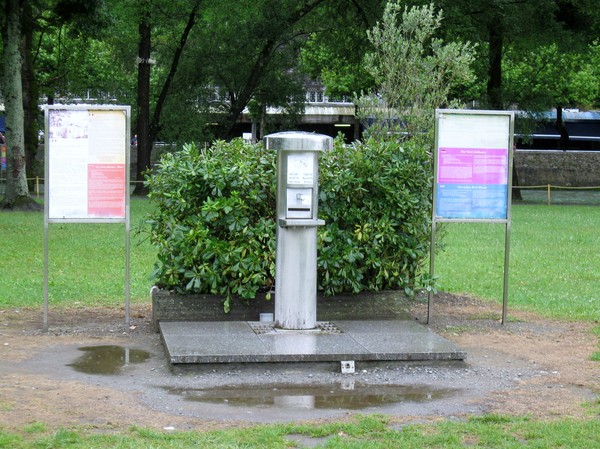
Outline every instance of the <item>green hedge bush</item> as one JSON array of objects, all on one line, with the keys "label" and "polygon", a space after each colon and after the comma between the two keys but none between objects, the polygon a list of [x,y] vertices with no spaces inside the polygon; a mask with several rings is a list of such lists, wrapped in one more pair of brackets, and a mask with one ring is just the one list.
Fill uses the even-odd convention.
[{"label": "green hedge bush", "polygon": [[[260,291],[270,291],[275,276],[276,202],[276,153],[258,145],[249,145],[240,140],[217,142],[208,148],[200,149],[187,144],[178,152],[166,154],[146,182],[155,206],[147,222],[151,240],[158,252],[154,275],[157,285],[180,292],[216,294],[225,296],[225,311],[229,310],[231,297],[251,299]],[[337,139],[333,150],[320,155],[320,184],[319,215],[327,224],[319,228],[318,249],[318,286],[328,295],[342,293],[404,288],[409,292],[423,284],[422,269],[428,254],[432,173],[429,152],[413,144],[369,141],[348,146]]]},{"label": "green hedge bush", "polygon": [[409,294],[426,281],[422,268],[429,252],[433,174],[430,154],[423,147],[411,142],[369,141],[351,146],[335,145],[333,151],[322,155],[320,162],[320,191],[319,216],[326,221],[326,226],[319,233],[319,286],[328,294],[404,288]]}]

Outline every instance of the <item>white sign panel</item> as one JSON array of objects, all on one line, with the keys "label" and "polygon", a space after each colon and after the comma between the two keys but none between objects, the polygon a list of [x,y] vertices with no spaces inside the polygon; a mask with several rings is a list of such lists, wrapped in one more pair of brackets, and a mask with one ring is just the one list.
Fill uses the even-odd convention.
[{"label": "white sign panel", "polygon": [[292,153],[288,155],[287,166],[287,184],[313,185],[314,181],[314,152],[304,152],[300,153]]},{"label": "white sign panel", "polygon": [[126,217],[126,209],[128,193],[129,107],[67,106],[49,106],[46,110],[46,153],[47,218],[51,221],[69,220],[114,221],[124,221]]}]

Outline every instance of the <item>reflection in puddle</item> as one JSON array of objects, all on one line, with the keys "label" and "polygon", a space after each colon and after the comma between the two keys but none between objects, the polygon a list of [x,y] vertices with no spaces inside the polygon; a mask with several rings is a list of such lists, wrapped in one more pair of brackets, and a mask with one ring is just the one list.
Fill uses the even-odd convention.
[{"label": "reflection in puddle", "polygon": [[230,386],[208,389],[165,388],[169,393],[182,396],[185,400],[217,404],[225,404],[233,406],[278,407],[282,408],[305,409],[340,409],[357,410],[389,404],[406,403],[423,403],[447,398],[459,393],[460,389],[443,388],[437,389],[430,386],[374,385],[361,384],[350,380],[340,384],[326,385],[314,385],[310,386],[285,384],[267,386],[257,385]]},{"label": "reflection in puddle", "polygon": [[77,371],[88,374],[109,375],[113,375],[121,373],[124,367],[130,364],[145,362],[151,356],[148,352],[141,350],[112,345],[106,345],[104,346],[92,346],[78,348],[85,353],[75,361],[68,365]]}]

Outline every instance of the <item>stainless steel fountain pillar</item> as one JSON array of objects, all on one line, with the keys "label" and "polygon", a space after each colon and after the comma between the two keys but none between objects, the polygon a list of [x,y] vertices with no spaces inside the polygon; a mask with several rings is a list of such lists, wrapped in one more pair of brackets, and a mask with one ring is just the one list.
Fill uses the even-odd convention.
[{"label": "stainless steel fountain pillar", "polygon": [[301,132],[283,132],[265,136],[266,147],[277,151],[277,234],[274,320],[277,327],[285,329],[312,329],[316,327],[317,257],[317,227],[325,222],[317,218],[318,204],[318,160],[319,152],[331,149],[334,141],[330,136]]}]

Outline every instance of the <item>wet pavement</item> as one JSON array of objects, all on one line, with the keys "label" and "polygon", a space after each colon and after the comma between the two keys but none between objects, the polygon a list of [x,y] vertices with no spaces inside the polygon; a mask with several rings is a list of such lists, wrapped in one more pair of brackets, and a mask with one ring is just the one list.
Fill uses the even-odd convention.
[{"label": "wet pavement", "polygon": [[168,360],[173,364],[233,363],[378,361],[464,360],[467,354],[451,342],[435,333],[425,326],[410,320],[337,320],[319,323],[315,330],[285,330],[276,328],[273,322],[160,322],[160,330]]},{"label": "wet pavement", "polygon": [[[492,388],[509,384],[515,377],[515,373],[497,372],[480,372],[459,360],[437,361],[370,361],[356,362],[356,372],[343,373],[336,362],[264,363],[170,364],[165,356],[159,336],[155,334],[138,347],[125,344],[71,345],[60,344],[12,367],[23,373],[43,372],[45,376],[65,382],[77,382],[95,388],[109,388],[121,392],[123,402],[128,403],[133,395],[146,407],[182,419],[212,419],[228,421],[273,422],[320,419],[339,419],[351,412],[396,414],[418,416],[435,414],[452,415],[464,412],[466,403]],[[482,412],[477,405],[467,405],[467,410],[472,413]]]}]

